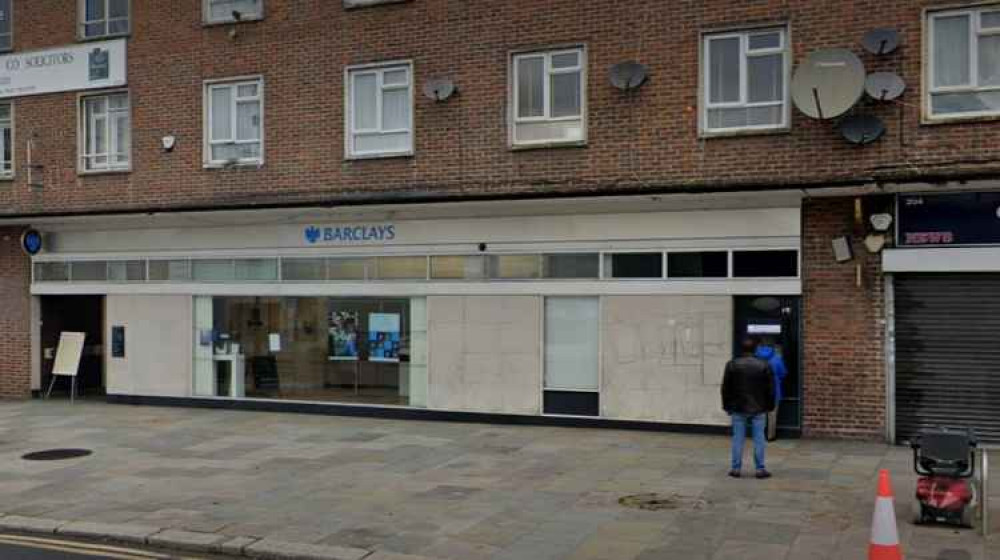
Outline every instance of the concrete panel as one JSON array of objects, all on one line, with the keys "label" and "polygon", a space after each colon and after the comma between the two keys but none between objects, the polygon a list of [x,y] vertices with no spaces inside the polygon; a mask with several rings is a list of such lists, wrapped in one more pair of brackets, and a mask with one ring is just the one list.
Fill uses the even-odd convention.
[{"label": "concrete panel", "polygon": [[602,391],[602,414],[609,418],[669,422],[725,425],[729,419],[721,409],[720,387],[722,370],[731,353],[733,323],[731,298],[724,296],[609,296],[604,299],[602,324],[604,332]]},{"label": "concrete panel", "polygon": [[436,296],[428,298],[429,342],[429,407],[438,409],[527,414],[539,414],[540,390],[542,373],[540,324],[542,309],[542,298],[534,296]]},{"label": "concrete panel", "polygon": [[111,340],[111,326],[126,326],[126,358],[107,357],[107,390],[109,394],[129,394],[155,396],[190,396],[193,364],[193,299],[189,296],[147,296],[109,295],[107,299],[106,339]]}]

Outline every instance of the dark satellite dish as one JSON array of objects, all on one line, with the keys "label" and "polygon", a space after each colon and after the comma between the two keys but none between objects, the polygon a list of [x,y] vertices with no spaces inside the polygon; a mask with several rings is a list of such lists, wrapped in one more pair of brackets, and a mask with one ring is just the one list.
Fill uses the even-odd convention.
[{"label": "dark satellite dish", "polygon": [[860,59],[850,50],[842,48],[821,49],[810,53],[796,70],[791,83],[791,91],[794,104],[801,112],[810,117],[820,119],[831,119],[843,114],[853,107],[864,93],[865,69]]},{"label": "dark satellite dish", "polygon": [[901,77],[894,73],[888,72],[877,72],[868,75],[865,82],[865,92],[872,98],[881,101],[890,101],[896,99],[902,95],[905,90],[905,83]]},{"label": "dark satellite dish", "polygon": [[867,32],[862,40],[862,46],[869,52],[876,55],[881,55],[888,54],[894,51],[898,48],[900,41],[899,35],[896,30],[887,28],[880,28]]},{"label": "dark satellite dish", "polygon": [[839,125],[840,134],[849,142],[858,145],[864,145],[872,143],[882,136],[885,132],[885,127],[881,120],[873,116],[867,115],[854,115],[844,118]]},{"label": "dark satellite dish", "polygon": [[437,102],[442,102],[454,95],[457,89],[455,85],[450,79],[444,78],[433,78],[427,80],[424,84],[423,91],[426,97]]},{"label": "dark satellite dish", "polygon": [[648,78],[648,72],[646,66],[634,61],[627,61],[612,66],[609,72],[610,81],[614,87],[624,91],[628,91],[638,89]]}]

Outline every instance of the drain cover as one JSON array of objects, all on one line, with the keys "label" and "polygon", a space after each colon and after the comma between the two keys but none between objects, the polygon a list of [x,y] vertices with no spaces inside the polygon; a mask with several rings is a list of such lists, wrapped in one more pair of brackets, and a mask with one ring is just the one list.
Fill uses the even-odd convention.
[{"label": "drain cover", "polygon": [[92,454],[92,450],[82,449],[53,449],[29,453],[22,456],[22,459],[33,461],[49,461],[64,460],[88,456]]},{"label": "drain cover", "polygon": [[652,493],[625,496],[619,499],[619,504],[626,507],[651,511],[673,510],[682,509],[700,510],[706,508],[709,503],[705,500],[700,498],[675,494],[667,495]]}]

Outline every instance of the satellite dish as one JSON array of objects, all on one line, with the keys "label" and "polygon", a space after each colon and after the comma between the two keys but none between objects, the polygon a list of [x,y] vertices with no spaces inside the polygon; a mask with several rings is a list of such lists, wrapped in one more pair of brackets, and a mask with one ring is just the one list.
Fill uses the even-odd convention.
[{"label": "satellite dish", "polygon": [[853,115],[844,119],[839,125],[839,129],[842,136],[849,142],[856,145],[864,145],[872,143],[882,136],[885,132],[885,127],[881,120],[873,116],[867,115]]},{"label": "satellite dish", "polygon": [[872,98],[881,101],[888,101],[896,99],[902,95],[906,87],[905,83],[901,77],[894,73],[888,72],[877,72],[868,75],[865,82],[865,92]]},{"label": "satellite dish", "polygon": [[627,61],[612,66],[609,72],[611,84],[616,88],[625,91],[629,91],[637,89],[648,79],[648,69],[643,65],[634,61]]},{"label": "satellite dish", "polygon": [[457,89],[453,82],[449,79],[445,78],[433,78],[428,80],[424,83],[423,92],[426,97],[437,102],[441,102],[446,100],[456,93]]},{"label": "satellite dish", "polygon": [[891,53],[898,48],[900,41],[899,35],[896,30],[887,28],[880,28],[867,32],[862,40],[862,45],[866,51],[876,55],[883,55]]},{"label": "satellite dish", "polygon": [[853,107],[864,93],[865,71],[861,60],[850,50],[842,48],[815,50],[797,68],[791,84],[792,99],[797,108],[807,116],[819,119],[831,119],[843,114]]}]

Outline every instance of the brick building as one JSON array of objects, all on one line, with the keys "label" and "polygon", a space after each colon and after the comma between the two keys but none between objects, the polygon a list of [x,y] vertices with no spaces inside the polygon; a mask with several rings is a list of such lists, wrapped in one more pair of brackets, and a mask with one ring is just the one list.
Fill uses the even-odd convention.
[{"label": "brick building", "polygon": [[[688,2],[557,0],[354,2],[287,0],[0,0],[0,44],[11,47],[0,59],[3,179],[0,183],[0,283],[7,313],[0,321],[0,395],[21,398],[48,388],[60,331],[86,333],[79,379],[83,388],[122,401],[281,407],[409,415],[491,414],[491,418],[694,426],[723,426],[717,395],[722,365],[747,333],[779,344],[790,367],[778,426],[812,436],[903,439],[920,426],[944,422],[996,429],[1000,422],[988,405],[990,347],[978,334],[1000,303],[996,181],[1000,168],[1000,5],[907,1]],[[790,83],[810,53],[847,48],[872,72],[895,72],[907,86],[900,98],[881,102],[864,96],[838,119],[812,119],[794,106]],[[845,140],[836,124],[849,115],[874,115],[886,126],[884,136],[861,147]],[[609,81],[610,68],[627,60],[644,64],[650,79],[635,89],[621,90]],[[899,47],[881,55],[864,50],[862,38],[878,27],[897,31]],[[878,242],[871,215],[894,216],[885,249],[862,241]],[[444,79],[457,89],[445,99],[430,99],[428,84]],[[25,230],[39,235],[41,251],[30,257],[22,250]],[[853,250],[834,254],[835,239]],[[941,365],[940,353],[963,356]]]}]

